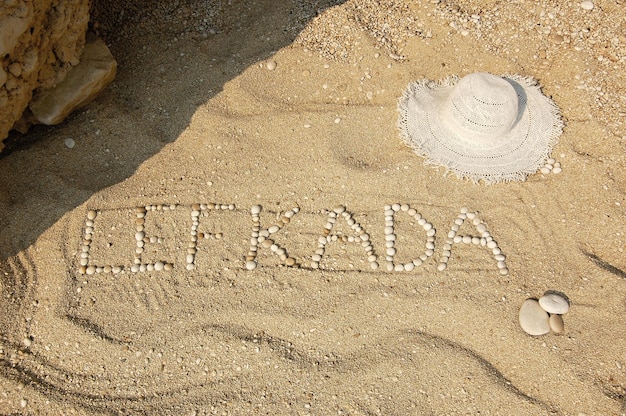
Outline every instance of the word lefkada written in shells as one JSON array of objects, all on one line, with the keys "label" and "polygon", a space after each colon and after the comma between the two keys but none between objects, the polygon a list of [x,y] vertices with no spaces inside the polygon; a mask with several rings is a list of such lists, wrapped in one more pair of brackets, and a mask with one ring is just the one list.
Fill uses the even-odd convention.
[{"label": "word lefkada written in shells", "polygon": [[547,291],[540,299],[527,299],[522,305],[519,314],[519,323],[523,330],[530,335],[538,336],[546,334],[551,331],[557,334],[563,333],[564,325],[562,315],[567,313],[570,308],[570,303],[568,298],[562,293],[555,291]]},{"label": "word lefkada written in shells", "polygon": [[[375,248],[369,233],[343,205],[315,213],[302,213],[299,207],[275,213],[272,222],[263,224],[261,204],[244,211],[236,208],[234,204],[196,203],[191,205],[169,204],[144,205],[139,207],[101,210],[95,209],[87,211],[82,243],[78,257],[78,272],[83,275],[158,272],[166,272],[176,268],[206,272],[209,267],[239,267],[251,271],[263,264],[258,253],[265,251],[277,256],[280,265],[295,268],[324,269],[328,247],[336,243],[354,245],[362,263],[372,270],[379,270],[383,258],[387,272],[411,272],[435,254],[435,227],[415,209],[406,204],[395,203],[384,206],[384,249]],[[484,223],[475,212],[463,207],[453,223],[443,245],[437,270],[446,270],[454,244],[472,245],[489,250],[493,256],[498,272],[504,275],[508,274],[506,258]],[[468,220],[478,235],[459,235],[459,229]],[[399,234],[397,223],[400,216],[410,224],[402,229],[407,238]],[[307,254],[292,255],[292,248],[301,253],[306,246],[312,247]],[[324,224],[317,221],[321,214],[327,218]],[[405,254],[401,260],[396,256],[399,249]],[[303,216],[312,217],[307,221],[296,221]],[[229,222],[225,216],[238,216]],[[319,223],[321,227],[312,228],[311,223]]]}]

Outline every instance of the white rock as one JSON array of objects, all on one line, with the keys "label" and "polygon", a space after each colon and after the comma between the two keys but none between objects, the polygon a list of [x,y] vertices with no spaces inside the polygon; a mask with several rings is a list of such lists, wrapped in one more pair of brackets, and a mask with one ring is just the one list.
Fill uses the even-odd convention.
[{"label": "white rock", "polygon": [[536,336],[546,334],[550,332],[549,317],[548,313],[539,305],[539,302],[533,299],[527,299],[521,306],[519,314],[519,323],[523,330],[530,335]]},{"label": "white rock", "polygon": [[592,1],[582,1],[580,4],[581,8],[585,10],[593,10],[594,6],[594,5]]},{"label": "white rock", "polygon": [[555,292],[546,292],[539,300],[540,306],[547,312],[551,314],[566,314],[569,310],[569,302],[567,298],[560,294]]}]

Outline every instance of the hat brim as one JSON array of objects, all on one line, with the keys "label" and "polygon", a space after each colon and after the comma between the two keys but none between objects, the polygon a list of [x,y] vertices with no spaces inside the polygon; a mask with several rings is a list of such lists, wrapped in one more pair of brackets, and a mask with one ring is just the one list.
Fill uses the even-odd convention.
[{"label": "hat brim", "polygon": [[472,141],[472,137],[460,137],[449,129],[440,116],[443,104],[460,78],[451,77],[437,83],[426,80],[411,83],[405,91],[399,102],[399,127],[402,139],[420,155],[426,158],[426,163],[444,166],[461,178],[466,178],[476,182],[493,183],[525,180],[527,175],[535,173],[544,165],[564,127],[557,107],[551,99],[543,94],[533,79],[514,75],[501,76],[512,85],[519,98],[519,114],[516,122],[508,134],[489,144]]}]

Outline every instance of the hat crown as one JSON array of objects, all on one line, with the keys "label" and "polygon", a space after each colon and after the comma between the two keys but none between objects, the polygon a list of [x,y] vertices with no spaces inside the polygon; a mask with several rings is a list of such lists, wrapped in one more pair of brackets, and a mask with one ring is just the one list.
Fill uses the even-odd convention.
[{"label": "hat crown", "polygon": [[509,132],[517,121],[519,113],[518,96],[512,85],[506,80],[500,77],[485,73],[473,73],[462,78],[451,92],[443,108],[442,118],[449,121],[448,125],[455,134],[461,138],[472,142],[488,144],[495,142]]}]

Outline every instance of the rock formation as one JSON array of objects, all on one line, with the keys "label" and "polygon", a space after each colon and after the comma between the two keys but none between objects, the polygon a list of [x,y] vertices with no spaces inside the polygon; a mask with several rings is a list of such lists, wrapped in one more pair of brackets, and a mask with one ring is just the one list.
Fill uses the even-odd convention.
[{"label": "rock formation", "polygon": [[[56,124],[74,109],[86,103],[113,79],[116,65],[104,43],[96,42],[83,53],[89,19],[90,0],[0,0],[0,151],[3,147],[1,141],[5,139],[12,128],[24,132],[32,123]],[[91,71],[95,64],[95,72]]]}]

